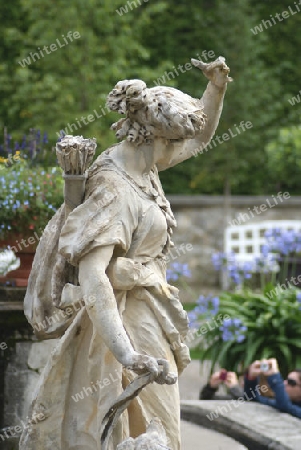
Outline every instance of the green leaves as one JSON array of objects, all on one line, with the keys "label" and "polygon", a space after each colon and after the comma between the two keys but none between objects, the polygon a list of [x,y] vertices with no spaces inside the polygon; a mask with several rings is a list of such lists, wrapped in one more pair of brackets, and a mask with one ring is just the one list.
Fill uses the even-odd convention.
[{"label": "green leaves", "polygon": [[63,202],[63,189],[64,183],[61,169],[57,168],[29,167],[26,162],[21,162],[1,171],[0,210],[0,219],[1,227],[0,231],[1,239],[3,239],[10,235],[20,235],[24,237],[32,236],[34,231],[39,232],[44,229],[50,219]]},{"label": "green leaves", "polygon": [[[301,346],[301,304],[296,297],[300,298],[300,291],[295,288],[280,291],[275,294],[275,288],[270,284],[265,286],[264,293],[256,293],[247,289],[235,293],[228,292],[222,293],[220,297],[220,306],[217,316],[228,314],[231,319],[238,319],[247,327],[246,338],[241,342],[225,339],[219,326],[207,332],[205,343],[201,349],[200,356],[211,360],[212,370],[215,362],[229,370],[237,370],[243,364],[247,366],[257,359],[269,358],[274,357],[278,360],[281,372],[285,375],[298,364]],[[271,298],[266,297],[273,292]]]},{"label": "green leaves", "polygon": [[266,151],[268,158],[268,164],[269,176],[276,189],[298,194],[300,193],[300,181],[301,159],[301,126],[294,126],[280,129],[275,139],[266,146]]},{"label": "green leaves", "polygon": [[[299,138],[295,136],[277,135],[279,126],[289,129],[300,122],[298,105],[291,106],[288,100],[297,95],[300,89],[299,68],[295,61],[295,49],[301,45],[301,34],[296,32],[301,23],[301,15],[297,14],[264,32],[254,36],[250,29],[282,8],[280,0],[270,3],[257,0],[217,0],[213,2],[188,0],[184,2],[163,0],[144,2],[121,16],[115,11],[127,3],[122,0],[76,0],[67,3],[63,0],[16,0],[0,3],[0,15],[2,19],[0,59],[0,127],[6,126],[17,134],[32,127],[49,130],[51,145],[55,143],[59,131],[73,124],[73,133],[97,138],[99,153],[117,140],[109,128],[114,119],[114,113],[107,113],[92,122],[76,122],[103,107],[108,93],[117,81],[126,78],[142,78],[151,88],[158,78],[195,58],[207,56],[209,51],[227,58],[234,81],[228,87],[222,116],[216,133],[220,137],[230,129],[235,133],[235,126],[243,120],[252,122],[253,128],[161,174],[167,194],[221,194],[231,189],[232,194],[244,195],[268,193],[274,194],[279,185],[293,194],[300,194],[300,171]],[[201,97],[207,83],[199,71],[192,69],[167,78],[165,84],[177,87],[195,97]],[[19,62],[60,39],[64,43],[62,35],[66,36],[69,31],[78,31],[81,37],[22,68]],[[270,141],[267,151],[262,151]]]}]

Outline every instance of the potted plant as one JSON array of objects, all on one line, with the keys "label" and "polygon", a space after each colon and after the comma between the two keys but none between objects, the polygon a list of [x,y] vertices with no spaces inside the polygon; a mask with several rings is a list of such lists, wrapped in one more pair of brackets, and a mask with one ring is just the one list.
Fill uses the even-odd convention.
[{"label": "potted plant", "polygon": [[39,165],[33,166],[18,151],[9,158],[0,158],[0,247],[10,246],[21,260],[20,268],[16,271],[12,272],[6,277],[0,279],[1,283],[9,282],[18,286],[26,286],[28,277],[31,267],[35,250],[43,230],[54,213],[63,202],[63,185],[62,170],[57,167],[51,167],[45,168]]}]

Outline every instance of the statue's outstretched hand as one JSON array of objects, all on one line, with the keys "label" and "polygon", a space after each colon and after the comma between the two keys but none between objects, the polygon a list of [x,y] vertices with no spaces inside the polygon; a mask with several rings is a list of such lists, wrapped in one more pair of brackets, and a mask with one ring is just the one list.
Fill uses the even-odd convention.
[{"label": "statue's outstretched hand", "polygon": [[196,67],[200,69],[203,73],[212,83],[218,87],[222,88],[229,82],[234,80],[228,76],[230,69],[227,65],[224,57],[220,56],[214,61],[210,63],[205,63],[199,60],[191,59],[191,63]]},{"label": "statue's outstretched hand", "polygon": [[175,373],[169,372],[169,365],[167,360],[163,359],[157,359],[153,357],[135,352],[134,354],[129,357],[127,362],[124,365],[126,369],[129,369],[140,375],[149,372],[153,375],[154,381],[160,384],[172,384],[176,383],[177,379],[177,375]]}]

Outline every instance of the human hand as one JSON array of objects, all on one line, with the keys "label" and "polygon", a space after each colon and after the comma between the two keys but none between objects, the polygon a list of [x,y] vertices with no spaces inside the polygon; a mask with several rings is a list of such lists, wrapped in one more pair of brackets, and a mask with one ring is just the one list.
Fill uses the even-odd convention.
[{"label": "human hand", "polygon": [[233,81],[232,77],[228,77],[230,70],[225,61],[225,58],[220,56],[214,61],[210,63],[205,63],[202,61],[194,59],[191,59],[191,63],[202,71],[206,78],[207,78],[215,85],[220,88],[224,87],[227,83]]},{"label": "human hand", "polygon": [[220,378],[220,376],[221,372],[225,369],[221,369],[220,371],[216,372],[213,374],[212,375],[209,382],[210,387],[215,388],[216,388],[223,382]]},{"label": "human hand", "polygon": [[279,368],[277,360],[274,358],[272,358],[267,360],[263,360],[260,362],[268,364],[269,368],[267,371],[263,372],[265,376],[273,375],[274,374],[279,372]]},{"label": "human hand", "polygon": [[232,386],[237,386],[239,384],[237,376],[235,372],[227,372],[227,377],[224,383],[229,388],[234,387]]},{"label": "human hand", "polygon": [[261,362],[258,360],[256,360],[249,366],[248,373],[249,378],[253,378],[253,379],[260,375],[261,371],[260,368]]}]

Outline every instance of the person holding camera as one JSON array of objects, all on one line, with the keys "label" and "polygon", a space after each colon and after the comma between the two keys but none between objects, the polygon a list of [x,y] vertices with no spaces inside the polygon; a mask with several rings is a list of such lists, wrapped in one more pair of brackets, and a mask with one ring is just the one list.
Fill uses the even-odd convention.
[{"label": "person holding camera", "polygon": [[[258,360],[254,361],[249,367],[245,375],[244,390],[247,396],[251,391],[256,392],[256,396],[250,396],[250,400],[254,400],[266,405],[271,406],[283,412],[288,413],[296,417],[301,418],[301,369],[295,369],[287,375],[286,381],[283,379],[279,371],[277,360],[273,357],[272,359],[260,361]],[[274,398],[269,398],[264,396],[255,388],[261,375],[264,375],[270,388],[274,394]]]},{"label": "person holding camera", "polygon": [[226,386],[229,394],[228,396],[219,396],[218,399],[237,399],[243,396],[244,393],[242,388],[240,387],[237,376],[234,372],[228,372],[224,369],[220,369],[222,370],[216,372],[211,376],[209,381],[202,389],[199,395],[199,400],[211,400],[214,398],[217,391],[220,385],[223,384]]}]

